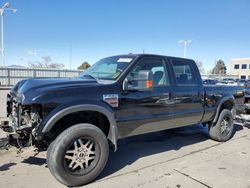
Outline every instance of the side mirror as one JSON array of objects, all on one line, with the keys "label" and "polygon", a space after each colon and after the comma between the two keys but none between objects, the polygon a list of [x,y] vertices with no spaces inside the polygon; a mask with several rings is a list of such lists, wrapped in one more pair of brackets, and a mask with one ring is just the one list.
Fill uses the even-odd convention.
[{"label": "side mirror", "polygon": [[141,70],[140,72],[139,70],[138,76],[135,78],[128,77],[124,80],[123,85],[123,90],[126,91],[140,91],[149,90],[153,88],[153,75],[152,71],[145,70]]}]

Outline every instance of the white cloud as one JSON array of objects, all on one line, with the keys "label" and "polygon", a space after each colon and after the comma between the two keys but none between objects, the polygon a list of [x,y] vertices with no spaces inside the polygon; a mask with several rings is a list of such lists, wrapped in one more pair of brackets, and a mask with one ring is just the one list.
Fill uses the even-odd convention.
[{"label": "white cloud", "polygon": [[27,52],[29,55],[36,56],[38,54],[36,50],[27,50]]}]

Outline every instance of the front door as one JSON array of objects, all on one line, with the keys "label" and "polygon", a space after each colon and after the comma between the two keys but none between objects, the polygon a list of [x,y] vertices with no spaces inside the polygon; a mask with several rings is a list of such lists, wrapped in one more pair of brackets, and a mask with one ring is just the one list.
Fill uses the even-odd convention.
[{"label": "front door", "polygon": [[168,125],[165,121],[171,119],[171,114],[175,107],[174,101],[172,99],[172,81],[169,75],[169,68],[163,58],[157,57],[145,57],[136,63],[132,70],[127,77],[133,78],[137,77],[139,71],[144,70],[148,70],[152,71],[153,75],[153,89],[144,91],[124,91],[119,95],[120,103],[119,108],[115,111],[118,124],[119,136],[122,137],[145,133],[160,130],[166,129]]}]

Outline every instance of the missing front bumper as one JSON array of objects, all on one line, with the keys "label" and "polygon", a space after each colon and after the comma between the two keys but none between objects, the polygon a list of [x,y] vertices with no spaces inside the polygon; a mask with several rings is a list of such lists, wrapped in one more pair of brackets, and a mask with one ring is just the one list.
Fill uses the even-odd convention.
[{"label": "missing front bumper", "polygon": [[6,121],[2,121],[0,125],[0,130],[1,128],[4,132],[8,133],[8,136],[4,138],[0,139],[0,148],[8,148],[8,146],[13,146],[19,148],[27,147],[32,145],[32,135],[26,130],[30,130],[29,126],[28,128],[23,126],[16,128],[13,122]]}]

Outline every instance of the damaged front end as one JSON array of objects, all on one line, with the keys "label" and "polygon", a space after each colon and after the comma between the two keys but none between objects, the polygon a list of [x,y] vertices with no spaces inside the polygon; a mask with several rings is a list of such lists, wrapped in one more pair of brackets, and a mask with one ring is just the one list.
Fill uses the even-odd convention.
[{"label": "damaged front end", "polygon": [[3,131],[8,133],[8,140],[10,145],[15,146],[19,148],[27,147],[33,145],[35,141],[33,134],[34,134],[36,128],[41,122],[41,106],[37,104],[27,105],[23,105],[22,102],[24,96],[21,96],[8,94],[7,97],[7,116],[9,119],[9,121],[5,121],[1,122],[1,128]]}]

